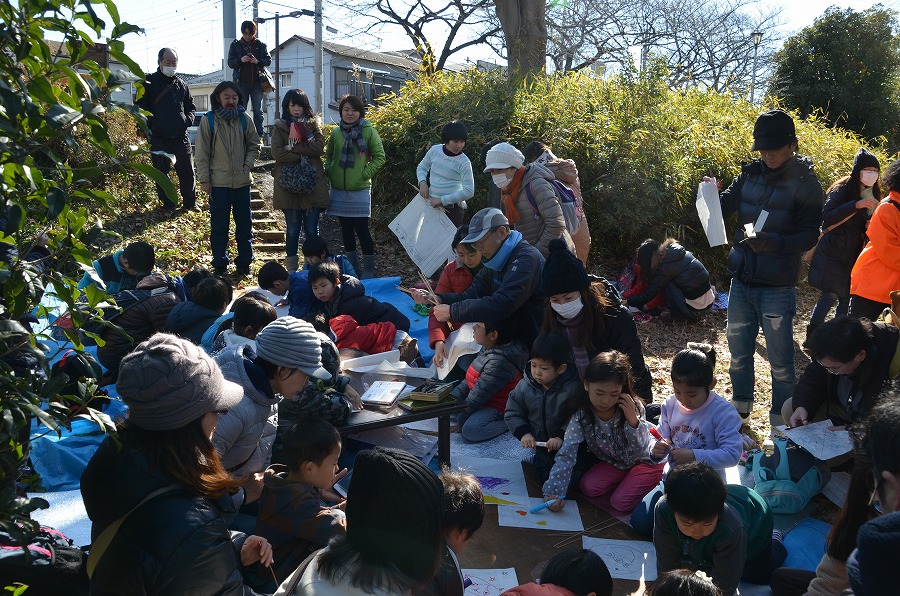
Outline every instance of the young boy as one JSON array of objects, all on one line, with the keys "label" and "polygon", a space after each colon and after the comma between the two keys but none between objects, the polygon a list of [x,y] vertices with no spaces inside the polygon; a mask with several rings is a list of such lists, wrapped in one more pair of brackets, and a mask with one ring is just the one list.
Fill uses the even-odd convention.
[{"label": "young boy", "polygon": [[365,325],[376,322],[389,321],[395,324],[400,341],[395,341],[395,348],[408,334],[411,321],[391,304],[381,302],[365,294],[365,288],[357,278],[341,274],[339,266],[335,262],[325,261],[312,267],[309,271],[309,283],[313,293],[318,302],[314,302],[309,309],[312,314],[322,313],[329,319],[341,315],[348,315],[354,318],[359,325]]},{"label": "young boy", "polygon": [[259,505],[255,534],[267,539],[272,546],[275,561],[272,567],[278,582],[283,582],[311,552],[327,545],[332,536],[346,534],[346,521],[342,503],[334,507],[326,506],[321,497],[320,490],[330,490],[335,481],[338,459],[341,452],[341,436],[329,422],[319,418],[303,418],[292,426],[284,435],[286,466],[275,464],[271,467],[276,473],[266,475]]},{"label": "young boy", "polygon": [[514,335],[513,325],[508,318],[494,323],[475,323],[474,340],[483,347],[466,371],[465,379],[454,388],[453,394],[458,401],[464,401],[467,407],[466,411],[458,415],[462,435],[467,441],[476,442],[488,440],[506,432],[507,426],[504,421],[504,414],[510,393],[522,378],[522,372],[528,360],[528,350],[526,345]]},{"label": "young boy", "polygon": [[312,236],[305,239],[301,249],[304,259],[304,269],[308,270],[313,266],[326,261],[330,261],[336,263],[339,267],[341,274],[358,278],[356,264],[352,263],[345,255],[331,255],[329,248],[325,240],[320,236]]},{"label": "young boy", "polygon": [[[509,396],[504,417],[507,425],[514,436],[520,440],[523,447],[536,449],[533,464],[538,477],[542,483],[546,481],[553,466],[556,451],[561,447],[566,425],[574,410],[576,395],[582,387],[575,368],[571,363],[571,348],[567,339],[558,333],[543,333],[533,342],[530,365],[525,370],[525,375]],[[537,441],[545,442],[547,446],[536,446]]]},{"label": "young boy", "polygon": [[417,179],[421,196],[431,201],[431,205],[436,208],[443,206],[455,227],[462,225],[466,199],[474,197],[474,179],[471,163],[467,156],[462,153],[467,140],[467,128],[463,122],[453,121],[444,125],[441,132],[442,144],[432,146],[418,165],[417,170]]},{"label": "young boy", "polygon": [[693,462],[672,468],[665,482],[665,494],[656,505],[653,541],[657,551],[658,573],[686,567],[708,573],[723,596],[730,596],[735,593],[741,580],[757,584],[768,584],[772,570],[782,565],[787,553],[781,540],[783,533],[776,531],[773,536],[774,517],[766,502],[754,490],[738,485],[726,485],[715,469],[703,462]]},{"label": "young boy", "polygon": [[[135,289],[139,281],[153,270],[155,263],[155,252],[153,246],[145,242],[135,242],[128,245],[122,250],[93,261],[92,265],[96,276],[104,283],[106,294],[113,296],[121,291]],[[96,283],[96,279],[87,271],[77,286],[80,291],[91,285]]]},{"label": "young boy", "polygon": [[168,314],[165,325],[165,330],[190,340],[199,346],[204,334],[219,318],[225,311],[233,296],[233,290],[231,286],[220,278],[206,278],[201,281],[194,290],[191,301],[178,303]]},{"label": "young boy", "polygon": [[314,297],[309,283],[307,270],[288,272],[279,262],[271,261],[264,264],[258,272],[258,284],[260,288],[279,296],[287,295],[290,317],[303,318],[309,314]]}]

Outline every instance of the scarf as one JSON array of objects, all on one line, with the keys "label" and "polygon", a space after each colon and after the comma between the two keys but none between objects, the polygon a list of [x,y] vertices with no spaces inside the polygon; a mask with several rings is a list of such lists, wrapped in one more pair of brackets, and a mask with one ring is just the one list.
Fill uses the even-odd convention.
[{"label": "scarf", "polygon": [[509,185],[502,190],[501,197],[509,223],[513,227],[520,219],[520,214],[515,206],[515,202],[520,192],[523,178],[526,171],[526,167],[521,167],[516,172]]},{"label": "scarf", "polygon": [[351,125],[347,124],[341,119],[340,125],[340,129],[344,137],[344,141],[339,162],[340,168],[353,168],[355,161],[354,145],[361,155],[365,155],[367,160],[371,160],[362,131],[364,125],[368,124],[367,120],[361,118]]},{"label": "scarf", "polygon": [[292,119],[290,116],[283,118],[288,125],[289,131],[288,147],[292,148],[299,143],[305,145],[309,139],[309,132],[306,124],[307,118],[303,117],[296,119]]},{"label": "scarf", "polygon": [[225,120],[233,120],[240,117],[245,111],[245,107],[239,104],[236,108],[229,108],[219,107],[215,108],[214,113]]},{"label": "scarf", "polygon": [[495,271],[500,271],[503,267],[512,251],[522,239],[522,234],[516,230],[511,230],[510,234],[501,246],[496,254],[489,260],[483,261],[483,265],[488,268]]}]

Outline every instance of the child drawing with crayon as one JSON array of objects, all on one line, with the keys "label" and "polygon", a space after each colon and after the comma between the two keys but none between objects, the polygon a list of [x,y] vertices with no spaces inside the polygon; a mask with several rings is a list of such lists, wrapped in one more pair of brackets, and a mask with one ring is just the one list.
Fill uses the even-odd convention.
[{"label": "child drawing with crayon", "polygon": [[544,499],[554,501],[548,508],[552,511],[560,511],[565,503],[560,497],[566,494],[574,469],[580,445],[584,443],[588,451],[599,460],[581,478],[579,488],[586,497],[609,495],[610,506],[618,512],[630,512],[644,495],[661,481],[664,464],[651,461],[649,454],[650,432],[651,424],[646,421],[643,401],[634,390],[631,365],[627,355],[614,350],[598,354],[588,364],[584,378],[584,392],[579,395],[576,411],[566,429],[562,447],[559,451],[549,477],[543,488]]}]

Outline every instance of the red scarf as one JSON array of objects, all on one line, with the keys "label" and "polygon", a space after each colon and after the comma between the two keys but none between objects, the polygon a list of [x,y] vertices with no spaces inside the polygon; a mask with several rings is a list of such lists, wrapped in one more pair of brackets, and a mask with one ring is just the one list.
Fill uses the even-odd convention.
[{"label": "red scarf", "polygon": [[505,208],[507,219],[512,227],[520,220],[520,214],[516,208],[515,203],[521,189],[522,182],[526,169],[524,166],[518,169],[510,183],[501,191],[501,198]]}]

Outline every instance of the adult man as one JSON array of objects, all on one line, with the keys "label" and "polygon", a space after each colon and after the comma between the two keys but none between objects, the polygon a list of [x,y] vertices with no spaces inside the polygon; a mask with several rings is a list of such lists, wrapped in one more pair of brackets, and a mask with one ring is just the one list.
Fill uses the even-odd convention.
[{"label": "adult man", "polygon": [[253,120],[256,126],[257,133],[261,138],[263,134],[262,100],[264,95],[259,80],[259,75],[263,68],[271,65],[271,57],[268,52],[265,44],[256,38],[257,26],[253,21],[244,21],[241,25],[241,38],[234,40],[229,48],[227,64],[233,69],[233,80],[239,87],[247,108],[252,108]]},{"label": "adult man", "polygon": [[889,370],[897,348],[900,329],[886,323],[843,317],[828,321],[816,329],[810,337],[810,353],[813,359],[801,375],[792,399],[786,401],[782,409],[783,418],[791,427],[803,425],[813,421],[831,419],[834,425],[842,426],[860,419],[868,413],[890,377]]},{"label": "adult man", "polygon": [[[152,154],[151,160],[154,167],[162,173],[168,175],[173,162],[179,179],[183,207],[187,210],[197,210],[196,203],[195,177],[190,146],[187,136],[187,128],[192,125],[195,114],[195,106],[189,88],[176,74],[178,56],[172,48],[162,48],[158,54],[158,69],[144,81],[144,94],[136,104],[153,115],[147,120],[150,131],[150,147],[152,151],[170,155]],[[172,210],[176,205],[167,196],[161,186],[157,184],[156,189],[164,210]]]},{"label": "adult man", "polygon": [[733,403],[744,421],[748,420],[753,405],[755,377],[753,359],[760,325],[763,329],[772,378],[772,400],[770,422],[779,423],[781,407],[790,396],[795,382],[793,331],[792,321],[796,310],[796,282],[799,278],[801,255],[816,243],[822,218],[824,193],[808,158],[795,154],[798,146],[793,119],[782,110],[772,110],[759,115],[753,130],[754,141],[751,150],[760,152],[760,158],[744,165],[741,172],[721,195],[722,212],[725,218],[737,211],[738,224],[734,243],[728,257],[728,270],[733,277],[729,294],[727,337],[731,356],[730,373],[733,391]]},{"label": "adult man", "polygon": [[484,208],[474,215],[469,225],[469,233],[461,242],[473,245],[481,251],[484,267],[476,276],[471,286],[465,292],[441,294],[437,297],[441,303],[434,306],[433,312],[438,321],[477,322],[494,322],[509,318],[513,320],[517,336],[529,347],[538,334],[543,316],[545,297],[541,284],[541,271],[545,261],[539,251],[522,238],[521,233],[510,229],[508,220],[498,208]]}]

